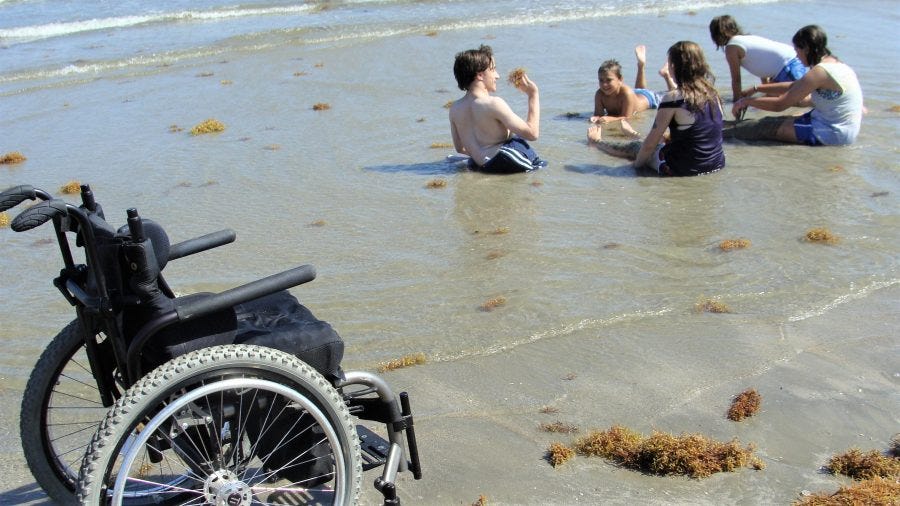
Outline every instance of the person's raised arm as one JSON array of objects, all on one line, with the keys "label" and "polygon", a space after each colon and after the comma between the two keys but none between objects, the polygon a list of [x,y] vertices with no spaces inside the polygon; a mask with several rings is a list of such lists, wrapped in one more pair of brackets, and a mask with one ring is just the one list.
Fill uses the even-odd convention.
[{"label": "person's raised arm", "polygon": [[528,95],[528,113],[526,119],[524,120],[514,113],[506,102],[498,97],[494,97],[493,106],[496,119],[502,123],[509,131],[529,141],[534,141],[539,138],[540,130],[540,108],[538,87],[526,76],[522,76],[522,82],[518,88]]}]

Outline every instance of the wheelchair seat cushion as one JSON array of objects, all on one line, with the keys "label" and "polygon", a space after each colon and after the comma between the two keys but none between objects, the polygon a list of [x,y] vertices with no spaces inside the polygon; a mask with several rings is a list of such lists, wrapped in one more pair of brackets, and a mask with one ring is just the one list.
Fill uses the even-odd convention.
[{"label": "wheelchair seat cushion", "polygon": [[311,366],[331,381],[341,377],[340,363],[343,355],[344,347],[343,341],[330,324],[317,318],[291,294],[287,290],[278,292],[235,306],[237,328],[234,344],[252,344],[277,349],[294,355]]}]

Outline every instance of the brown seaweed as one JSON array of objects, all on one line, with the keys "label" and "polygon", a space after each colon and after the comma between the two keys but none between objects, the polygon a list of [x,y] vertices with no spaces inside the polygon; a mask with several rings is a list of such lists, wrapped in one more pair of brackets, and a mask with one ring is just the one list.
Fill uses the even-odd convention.
[{"label": "brown seaweed", "polygon": [[0,156],[0,164],[10,165],[22,163],[28,159],[20,152],[18,151],[12,151]]},{"label": "brown seaweed", "polygon": [[192,128],[190,132],[193,136],[205,134],[221,132],[225,130],[225,125],[216,119],[211,118],[205,120]]},{"label": "brown seaweed", "polygon": [[546,457],[553,467],[558,467],[575,456],[575,451],[562,443],[553,442],[548,449]]},{"label": "brown seaweed", "polygon": [[694,311],[699,313],[703,312],[714,313],[731,313],[730,307],[723,302],[707,298],[703,298],[697,302],[694,307]]},{"label": "brown seaweed", "polygon": [[574,447],[577,452],[582,455],[603,457],[625,467],[659,475],[685,475],[695,478],[706,477],[718,472],[730,472],[745,466],[761,470],[764,466],[763,462],[753,454],[754,450],[752,445],[743,448],[736,439],[726,443],[717,441],[698,434],[684,434],[680,436],[655,431],[650,437],[644,438],[641,434],[621,426],[614,426],[606,431],[594,431],[576,441]]},{"label": "brown seaweed", "polygon": [[571,424],[566,423],[559,421],[549,423],[543,423],[539,424],[539,429],[544,432],[570,434],[578,431],[577,427]]},{"label": "brown seaweed", "polygon": [[806,242],[812,242],[832,245],[840,242],[840,238],[824,227],[816,227],[808,230],[805,235]]},{"label": "brown seaweed", "polygon": [[76,194],[80,193],[81,189],[81,183],[76,180],[72,180],[60,187],[59,192],[63,194]]},{"label": "brown seaweed", "polygon": [[897,480],[900,479],[900,458],[884,455],[875,450],[864,452],[857,448],[853,448],[844,453],[833,456],[825,467],[831,473],[844,475],[856,480],[864,480],[877,477]]},{"label": "brown seaweed", "polygon": [[312,108],[315,111],[323,111],[331,109],[331,105],[327,103],[321,102],[313,105]]},{"label": "brown seaweed", "polygon": [[817,493],[806,496],[794,502],[794,506],[826,506],[871,505],[896,506],[900,501],[900,483],[895,480],[876,478],[853,483],[849,486],[841,486],[837,492],[831,494],[825,493]]},{"label": "brown seaweed", "polygon": [[512,85],[517,88],[524,83],[524,77],[526,73],[526,69],[519,67],[511,71],[508,76],[508,82]]},{"label": "brown seaweed", "polygon": [[502,296],[498,296],[490,299],[484,302],[480,307],[481,311],[488,312],[493,311],[493,310],[506,304],[506,298]]},{"label": "brown seaweed", "polygon": [[751,243],[749,239],[740,238],[738,239],[728,239],[724,240],[719,243],[719,248],[724,251],[730,251],[738,249],[745,249],[750,247]]},{"label": "brown seaweed", "polygon": [[727,413],[727,418],[733,421],[740,421],[747,417],[754,415],[760,409],[761,397],[753,388],[746,390],[735,397]]},{"label": "brown seaweed", "polygon": [[409,354],[394,360],[379,363],[378,368],[378,372],[382,372],[392,371],[401,368],[427,363],[427,356],[423,353],[415,353],[413,354]]},{"label": "brown seaweed", "polygon": [[9,226],[10,222],[11,221],[8,213],[4,212],[0,212],[0,228],[4,228]]},{"label": "brown seaweed", "polygon": [[448,183],[445,179],[440,178],[436,178],[431,180],[426,183],[425,187],[431,189],[441,189],[447,187]]}]

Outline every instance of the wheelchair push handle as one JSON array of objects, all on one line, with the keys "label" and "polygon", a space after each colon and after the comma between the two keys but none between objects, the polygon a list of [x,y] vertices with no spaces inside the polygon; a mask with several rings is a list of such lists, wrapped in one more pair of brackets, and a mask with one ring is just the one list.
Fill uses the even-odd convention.
[{"label": "wheelchair push handle", "polygon": [[303,265],[268,277],[203,298],[176,301],[176,310],[179,320],[183,321],[224,309],[311,281],[315,279],[316,273],[315,268],[310,265]]},{"label": "wheelchair push handle", "polygon": [[45,201],[53,198],[46,192],[35,188],[31,185],[21,185],[9,188],[0,193],[0,213],[14,207],[25,200],[33,200],[38,197]]},{"label": "wheelchair push handle", "polygon": [[236,238],[236,233],[230,229],[225,229],[184,241],[170,246],[168,259],[173,260],[228,244],[234,242]]},{"label": "wheelchair push handle", "polygon": [[11,228],[16,232],[23,232],[34,228],[56,217],[64,217],[68,215],[67,202],[57,199],[51,199],[39,203],[21,212],[11,223]]}]

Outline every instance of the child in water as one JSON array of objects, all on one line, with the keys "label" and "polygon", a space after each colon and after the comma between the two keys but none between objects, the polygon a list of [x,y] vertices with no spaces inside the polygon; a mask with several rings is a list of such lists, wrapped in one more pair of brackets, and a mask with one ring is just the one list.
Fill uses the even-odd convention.
[{"label": "child in water", "polygon": [[[611,142],[603,140],[600,125],[589,127],[587,139],[605,153],[632,160],[635,168],[649,168],[662,176],[688,176],[711,172],[724,168],[725,156],[722,145],[723,111],[720,98],[713,84],[713,77],[700,47],[695,42],[679,41],[668,49],[668,71],[677,86],[662,97],[652,129],[643,141]],[[671,138],[668,143],[662,142],[667,129]]]},{"label": "child in water", "polygon": [[[594,98],[594,113],[590,119],[591,123],[604,124],[621,121],[622,131],[634,137],[641,137],[628,122],[628,118],[639,112],[649,109],[656,109],[659,103],[659,99],[664,92],[655,92],[648,89],[644,70],[646,62],[646,47],[639,44],[635,49],[635,53],[637,61],[637,72],[634,89],[624,83],[621,72],[621,66],[616,60],[612,59],[604,61],[598,70],[599,86]],[[666,66],[658,72],[665,80],[669,91],[673,90],[677,86],[669,75]]]}]

